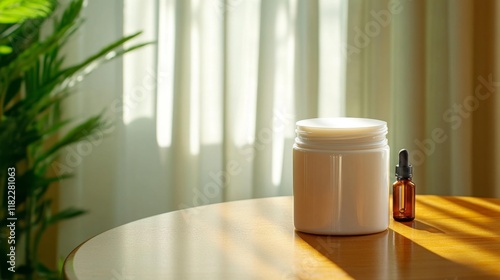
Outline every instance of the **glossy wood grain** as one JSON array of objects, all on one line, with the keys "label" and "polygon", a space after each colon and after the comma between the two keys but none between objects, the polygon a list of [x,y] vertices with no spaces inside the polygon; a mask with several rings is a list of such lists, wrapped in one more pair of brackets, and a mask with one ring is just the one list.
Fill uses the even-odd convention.
[{"label": "glossy wood grain", "polygon": [[408,223],[399,223],[391,220],[389,229],[381,233],[361,236],[318,236],[295,231],[293,225],[293,197],[278,197],[239,201],[210,205],[158,215],[118,227],[92,238],[73,251],[67,258],[64,269],[67,279],[300,279],[463,279],[500,279],[500,199],[491,199],[463,197],[417,196],[416,219]]}]

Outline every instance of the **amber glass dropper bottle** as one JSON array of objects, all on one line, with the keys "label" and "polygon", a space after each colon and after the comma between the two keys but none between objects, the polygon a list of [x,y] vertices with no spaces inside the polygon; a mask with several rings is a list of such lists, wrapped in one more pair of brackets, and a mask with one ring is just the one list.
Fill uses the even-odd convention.
[{"label": "amber glass dropper bottle", "polygon": [[395,173],[397,180],[393,185],[393,218],[397,221],[403,222],[408,221],[414,220],[415,216],[415,185],[412,180],[412,166],[408,160],[408,152],[405,148],[399,151],[399,163],[395,169]]}]

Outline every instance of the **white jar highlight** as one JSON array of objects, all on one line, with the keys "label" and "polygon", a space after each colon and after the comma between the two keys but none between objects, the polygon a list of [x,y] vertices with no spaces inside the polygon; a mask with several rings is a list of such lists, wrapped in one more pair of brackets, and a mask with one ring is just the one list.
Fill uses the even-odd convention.
[{"label": "white jar highlight", "polygon": [[297,135],[293,149],[294,224],[297,230],[308,233],[330,235],[357,235],[374,233],[386,230],[389,224],[389,148],[386,136],[388,131],[386,122],[372,119],[356,118],[318,118],[298,121],[295,126]]}]

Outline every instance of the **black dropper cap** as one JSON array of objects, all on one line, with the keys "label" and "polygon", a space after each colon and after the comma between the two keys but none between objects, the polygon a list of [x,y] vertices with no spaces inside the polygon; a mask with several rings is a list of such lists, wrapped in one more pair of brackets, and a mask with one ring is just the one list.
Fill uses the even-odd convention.
[{"label": "black dropper cap", "polygon": [[403,179],[407,179],[412,178],[412,166],[413,165],[409,164],[408,157],[408,151],[405,149],[401,149],[399,153],[399,163],[397,166],[396,164],[395,173],[398,180]]}]

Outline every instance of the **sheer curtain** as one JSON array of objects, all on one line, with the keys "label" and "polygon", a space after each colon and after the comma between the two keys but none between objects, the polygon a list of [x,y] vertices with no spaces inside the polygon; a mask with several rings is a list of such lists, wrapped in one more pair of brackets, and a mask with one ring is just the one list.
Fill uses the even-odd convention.
[{"label": "sheer curtain", "polygon": [[414,174],[419,193],[451,195],[500,196],[499,176],[500,172],[500,124],[499,120],[500,99],[498,95],[500,83],[499,28],[500,3],[496,1],[472,1],[468,0],[438,1],[358,1],[349,1],[348,45],[352,47],[347,65],[346,100],[346,114],[387,120],[389,125],[389,141],[392,152],[391,167],[396,164],[396,152],[403,147],[409,149],[414,167]]},{"label": "sheer curtain", "polygon": [[[343,49],[347,17],[347,2],[339,0],[315,1],[275,0],[271,1],[249,0],[161,0],[155,1],[117,0],[112,1],[89,1],[85,11],[86,24],[75,41],[72,54],[83,57],[114,38],[140,30],[145,31],[141,39],[156,41],[153,45],[125,56],[123,61],[107,65],[90,76],[81,84],[80,93],[66,105],[68,115],[79,117],[98,113],[104,110],[114,123],[113,127],[101,133],[90,152],[81,155],[77,145],[69,159],[80,158],[67,163],[67,155],[61,158],[63,164],[70,164],[78,176],[62,184],[60,206],[77,205],[89,210],[89,215],[60,225],[58,254],[64,255],[85,239],[115,226],[155,214],[223,201],[292,194],[291,157],[295,120],[320,116],[340,116],[345,114],[345,57]],[[186,219],[194,212],[186,209]]]},{"label": "sheer curtain", "polygon": [[[77,145],[60,160],[76,172],[76,177],[61,184],[60,206],[77,205],[91,211],[85,217],[64,223],[59,227],[58,252],[62,256],[87,238],[118,225],[155,214],[223,201],[292,194],[291,154],[295,121],[303,118],[345,116],[378,118],[388,121],[393,167],[396,153],[403,146],[411,151],[419,193],[457,195],[500,196],[500,161],[498,112],[500,101],[496,96],[498,89],[500,57],[494,50],[498,45],[500,5],[496,1],[310,0],[115,0],[111,1],[89,1],[85,12],[87,21],[71,49],[73,56],[84,57],[112,39],[143,29],[142,40],[154,40],[156,44],[127,55],[123,60],[102,67],[81,84],[80,93],[65,106],[68,115],[79,117],[106,111],[115,126],[102,132],[89,144],[92,149],[83,149]],[[186,210],[186,218],[197,212]]]}]

